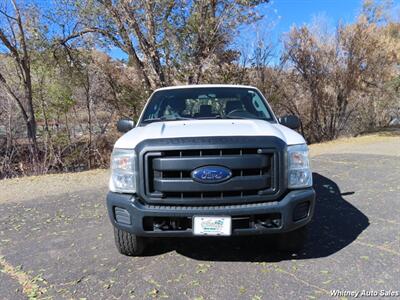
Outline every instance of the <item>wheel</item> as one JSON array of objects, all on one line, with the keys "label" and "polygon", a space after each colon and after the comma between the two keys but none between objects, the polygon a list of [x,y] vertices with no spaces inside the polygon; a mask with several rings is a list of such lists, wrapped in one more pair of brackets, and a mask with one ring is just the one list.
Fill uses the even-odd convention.
[{"label": "wheel", "polygon": [[114,233],[115,243],[118,250],[121,254],[129,256],[138,256],[142,254],[144,250],[145,246],[145,238],[141,237],[139,237],[133,234],[119,229],[115,227],[114,228]]},{"label": "wheel", "polygon": [[289,232],[278,235],[277,240],[277,249],[286,252],[297,252],[301,250],[303,248],[308,236],[308,226],[304,226],[300,228]]}]

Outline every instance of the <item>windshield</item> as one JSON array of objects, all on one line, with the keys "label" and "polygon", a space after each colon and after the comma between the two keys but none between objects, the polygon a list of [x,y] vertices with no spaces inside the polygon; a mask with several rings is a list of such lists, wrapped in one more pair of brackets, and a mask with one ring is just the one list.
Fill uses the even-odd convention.
[{"label": "windshield", "polygon": [[145,110],[141,120],[141,126],[152,122],[165,121],[170,121],[192,119],[260,119],[268,121],[275,121],[271,112],[260,94],[254,89],[242,88],[200,87],[198,88],[189,88],[162,90],[155,92],[152,96]]}]

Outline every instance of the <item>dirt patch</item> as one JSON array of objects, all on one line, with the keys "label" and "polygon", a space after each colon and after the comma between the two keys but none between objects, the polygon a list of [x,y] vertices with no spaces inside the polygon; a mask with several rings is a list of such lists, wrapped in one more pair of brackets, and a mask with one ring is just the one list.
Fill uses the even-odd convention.
[{"label": "dirt patch", "polygon": [[98,170],[93,170],[76,173],[50,174],[48,175],[24,177],[21,178],[7,179],[0,181],[0,203],[26,201],[32,199],[55,195],[62,193],[67,193],[107,186],[109,171],[104,169],[96,169]]},{"label": "dirt patch", "polygon": [[349,153],[370,154],[394,156],[400,156],[400,131],[392,131],[390,132],[383,132],[365,135],[363,136],[347,138],[341,138],[337,140],[323,143],[310,145],[310,152],[311,156],[316,156],[324,154],[338,154]]}]

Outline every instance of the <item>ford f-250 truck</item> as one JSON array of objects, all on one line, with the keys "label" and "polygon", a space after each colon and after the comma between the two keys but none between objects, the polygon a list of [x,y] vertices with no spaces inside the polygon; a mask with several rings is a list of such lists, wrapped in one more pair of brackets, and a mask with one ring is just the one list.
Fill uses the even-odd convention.
[{"label": "ford f-250 truck", "polygon": [[307,235],[307,225],[312,218],[315,200],[315,193],[312,187],[312,173],[309,165],[308,148],[303,137],[293,130],[299,126],[299,119],[293,115],[277,119],[260,90],[249,86],[223,85],[189,85],[157,89],[150,97],[136,125],[129,119],[120,120],[117,125],[119,131],[126,132],[115,144],[111,159],[111,174],[107,204],[110,219],[114,227],[115,242],[120,253],[133,256],[143,254],[148,237],[234,236],[245,235],[275,234],[278,248],[287,251],[301,250]]}]

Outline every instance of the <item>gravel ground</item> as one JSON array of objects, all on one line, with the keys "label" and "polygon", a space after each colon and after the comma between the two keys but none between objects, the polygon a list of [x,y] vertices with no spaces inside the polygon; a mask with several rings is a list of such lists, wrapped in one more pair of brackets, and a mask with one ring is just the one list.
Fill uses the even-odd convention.
[{"label": "gravel ground", "polygon": [[229,239],[165,239],[153,242],[146,257],[130,258],[118,254],[113,241],[112,229],[106,213],[107,171],[102,170],[73,174],[25,178],[0,182],[0,294],[2,299],[21,299],[32,297],[62,299],[127,299],[131,298],[210,299],[285,299],[294,297],[303,299],[332,298],[330,290],[373,291],[399,291],[400,242],[399,238],[400,220],[400,137],[392,134],[385,136],[365,137],[312,146],[312,162],[317,200],[315,217],[310,227],[310,239],[302,253],[288,255],[276,251],[268,238],[256,237]]}]

